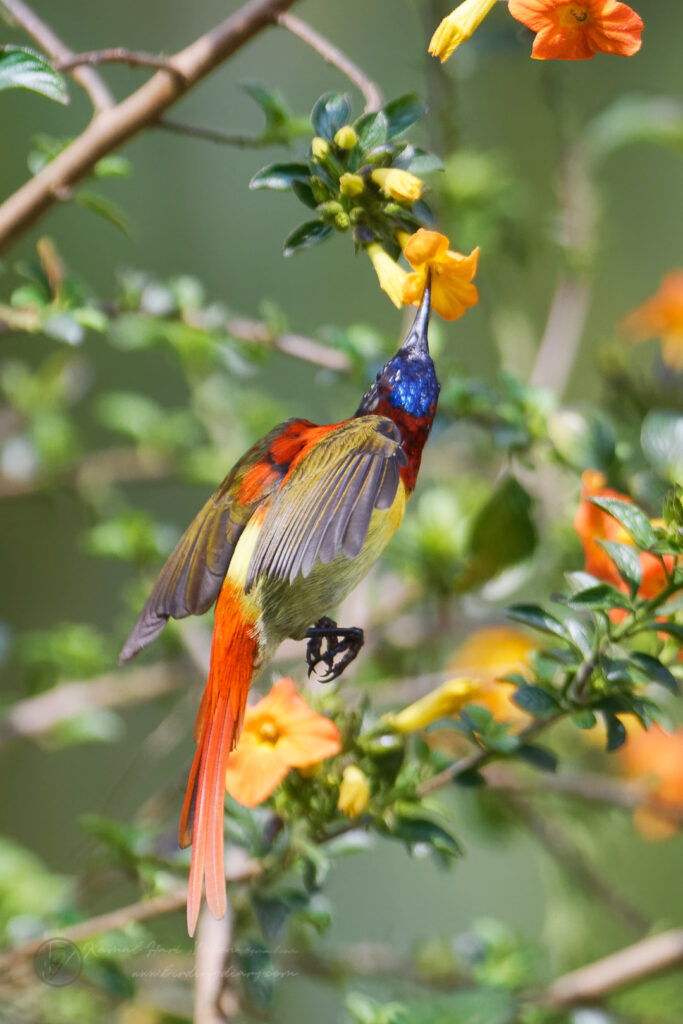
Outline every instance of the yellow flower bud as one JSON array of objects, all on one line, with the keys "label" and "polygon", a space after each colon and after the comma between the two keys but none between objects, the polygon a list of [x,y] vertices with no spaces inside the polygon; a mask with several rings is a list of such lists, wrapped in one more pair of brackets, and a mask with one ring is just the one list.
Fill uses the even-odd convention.
[{"label": "yellow flower bud", "polygon": [[481,692],[481,684],[477,680],[466,678],[458,678],[449,680],[433,691],[397,713],[384,716],[383,721],[391,725],[399,732],[412,732],[424,728],[433,722],[445,717],[456,715],[469,703],[475,701]]},{"label": "yellow flower bud", "polygon": [[315,160],[321,162],[329,155],[330,149],[329,143],[321,137],[314,137],[312,141],[312,153]]},{"label": "yellow flower bud", "polygon": [[496,0],[465,0],[441,22],[434,33],[430,42],[428,52],[433,55],[439,57],[442,63],[447,60],[461,43],[470,38],[483,19],[491,10],[495,6]]},{"label": "yellow flower bud", "polygon": [[340,190],[343,195],[353,198],[361,194],[364,189],[364,183],[361,176],[347,172],[341,175],[339,182]]},{"label": "yellow flower bud", "polygon": [[366,250],[372,262],[381,287],[389,297],[393,304],[399,309],[403,303],[403,285],[408,275],[390,256],[378,242],[372,242],[367,246]]},{"label": "yellow flower bud", "polygon": [[343,125],[336,133],[334,137],[335,145],[341,149],[348,150],[352,150],[358,141],[356,133],[352,126],[348,125]]},{"label": "yellow flower bud", "polygon": [[422,181],[416,176],[407,171],[394,168],[378,168],[371,172],[372,179],[382,190],[385,194],[396,200],[401,201],[416,202],[420,197],[424,186]]},{"label": "yellow flower bud", "polygon": [[369,784],[366,776],[362,770],[355,765],[349,765],[344,769],[340,786],[337,806],[340,811],[352,819],[358,816],[366,809],[369,802],[370,794]]}]

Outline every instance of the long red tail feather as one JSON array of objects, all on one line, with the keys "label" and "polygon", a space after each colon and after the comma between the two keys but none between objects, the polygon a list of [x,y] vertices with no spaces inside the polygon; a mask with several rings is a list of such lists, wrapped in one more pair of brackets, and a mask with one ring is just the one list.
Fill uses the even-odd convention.
[{"label": "long red tail feather", "polygon": [[193,936],[201,902],[202,883],[205,879],[207,904],[215,918],[223,918],[226,909],[223,820],[226,769],[228,757],[238,738],[253,672],[257,641],[253,624],[246,618],[238,593],[226,582],[221,591],[216,606],[209,677],[199,709],[195,731],[197,747],[189,778],[180,821],[179,838],[181,846],[192,845],[187,907],[188,932]]}]

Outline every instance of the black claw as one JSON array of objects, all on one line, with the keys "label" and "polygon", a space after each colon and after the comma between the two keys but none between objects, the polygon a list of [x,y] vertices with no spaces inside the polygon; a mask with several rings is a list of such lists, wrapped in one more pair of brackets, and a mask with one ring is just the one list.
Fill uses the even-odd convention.
[{"label": "black claw", "polygon": [[308,639],[306,656],[309,678],[321,663],[326,667],[325,673],[319,677],[321,682],[328,683],[340,676],[347,666],[356,658],[364,643],[363,629],[353,627],[338,627],[334,621],[327,617],[323,617],[305,634]]}]

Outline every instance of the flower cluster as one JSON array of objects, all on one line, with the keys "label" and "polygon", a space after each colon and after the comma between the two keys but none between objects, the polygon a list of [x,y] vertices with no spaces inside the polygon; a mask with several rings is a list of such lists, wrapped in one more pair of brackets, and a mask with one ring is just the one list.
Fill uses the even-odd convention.
[{"label": "flower cluster", "polygon": [[[643,21],[627,4],[614,0],[517,0],[508,0],[509,13],[535,34],[531,57],[538,59],[578,60],[592,58],[599,52],[628,56],[635,54],[640,49]],[[430,42],[429,52],[444,61],[450,57],[461,43],[468,39],[496,4],[496,0],[465,0],[440,23]]]}]

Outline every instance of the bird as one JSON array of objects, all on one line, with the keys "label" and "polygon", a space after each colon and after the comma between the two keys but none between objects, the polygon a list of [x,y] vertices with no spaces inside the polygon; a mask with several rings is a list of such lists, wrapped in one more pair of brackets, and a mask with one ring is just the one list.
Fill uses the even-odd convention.
[{"label": "bird", "polygon": [[431,286],[429,281],[405,343],[381,369],[350,419],[319,426],[305,419],[290,419],[276,426],[241,457],[186,530],[166,562],[120,654],[119,663],[125,663],[159,636],[169,619],[204,613],[215,603],[209,675],[195,722],[196,751],[189,776],[179,827],[180,846],[192,846],[188,885],[187,922],[190,937],[194,934],[204,887],[209,911],[219,920],[226,912],[224,857],[224,808],[226,763],[238,740],[252,680],[285,638],[307,639],[309,672],[323,662],[327,678],[334,678],[359,651],[363,636],[361,628],[341,628],[324,614],[340,603],[369,571],[400,524],[407,499],[415,488],[422,452],[432,426],[440,388],[428,343]]}]

